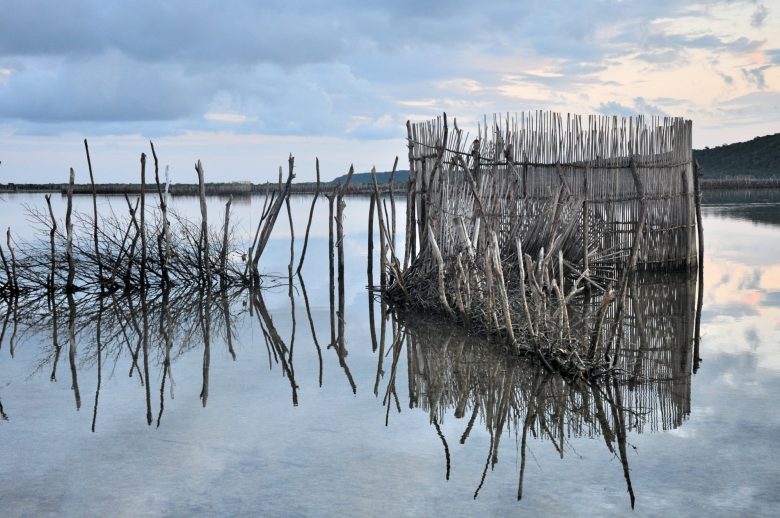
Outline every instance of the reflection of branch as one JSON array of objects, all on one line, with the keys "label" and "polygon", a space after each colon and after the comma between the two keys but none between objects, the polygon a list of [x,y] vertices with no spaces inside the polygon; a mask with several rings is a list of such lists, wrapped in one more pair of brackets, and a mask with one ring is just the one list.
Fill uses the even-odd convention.
[{"label": "reflection of branch", "polygon": [[100,391],[101,387],[102,365],[102,346],[101,325],[104,308],[102,295],[99,299],[99,309],[97,319],[95,323],[96,329],[97,361],[97,383],[95,393],[91,430],[94,434],[96,430],[96,424]]},{"label": "reflection of branch", "polygon": [[202,373],[202,388],[200,396],[204,408],[207,404],[209,385],[210,351],[210,340],[211,322],[210,315],[211,313],[209,309],[211,305],[211,291],[209,285],[206,290],[207,298],[205,307],[203,303],[202,291],[199,306],[199,318],[203,337],[204,347]]},{"label": "reflection of branch", "polygon": [[450,454],[447,442],[435,417],[431,420],[436,430],[437,434],[442,442],[444,449],[446,461],[446,480],[449,480],[450,476],[450,469],[451,465]]},{"label": "reflection of branch", "polygon": [[291,387],[293,404],[297,406],[297,387],[294,376],[294,372],[290,368],[288,361],[288,349],[275,327],[271,316],[266,307],[261,293],[259,289],[254,289],[251,294],[252,304],[254,305],[254,309],[258,314],[258,318],[268,344],[273,351],[276,359],[281,362],[283,373],[289,380]]},{"label": "reflection of branch", "polygon": [[[613,380],[614,396],[617,404],[612,406],[612,410],[613,418],[616,424],[618,445],[621,463],[627,488],[630,498],[631,507],[634,508],[635,504],[635,497],[630,477],[630,473],[626,450],[626,430],[624,420],[624,413],[617,410],[622,407],[620,391],[616,381]],[[606,388],[609,392],[610,388],[608,384]]]},{"label": "reflection of branch", "polygon": [[[421,407],[430,414],[432,425],[439,431],[438,425],[448,410],[461,419],[469,408],[470,418],[460,439],[464,444],[481,414],[490,439],[490,447],[483,474],[475,493],[476,498],[485,482],[488,468],[497,464],[501,438],[508,429],[517,434],[519,459],[518,498],[522,498],[529,441],[533,438],[551,442],[559,455],[564,457],[566,437],[602,435],[609,451],[620,458],[632,504],[634,500],[626,452],[627,436],[626,420],[630,419],[635,430],[641,431],[641,423],[649,418],[653,427],[659,417],[652,408],[644,413],[624,405],[623,391],[642,387],[646,394],[642,404],[647,404],[648,397],[668,398],[673,396],[646,381],[648,376],[637,379],[627,373],[603,379],[610,384],[579,382],[546,372],[540,366],[525,363],[515,355],[504,353],[481,339],[466,334],[450,326],[451,332],[443,332],[441,322],[425,320],[413,314],[393,314],[401,324],[393,330],[393,365],[385,390],[386,424],[394,393],[400,339],[406,336],[410,407]],[[691,342],[683,338],[669,343],[662,353],[685,356]],[[685,402],[662,400],[659,406],[666,414],[670,408],[685,412]],[[633,359],[642,355],[642,344],[638,349],[624,349]],[[628,310],[635,316],[639,305],[632,299]],[[642,313],[640,326],[646,326],[646,315]],[[655,354],[654,350],[644,346],[645,354]],[[671,423],[679,423],[678,417],[672,416]],[[655,339],[644,336],[640,341]]]},{"label": "reflection of branch", "polygon": [[317,351],[319,367],[319,374],[318,378],[319,386],[322,387],[323,379],[323,361],[321,348],[317,338],[314,324],[311,313],[309,302],[305,285],[302,275],[299,273],[297,274],[301,288],[301,290],[303,295],[312,338]]},{"label": "reflection of branch", "polygon": [[72,292],[68,292],[67,297],[69,309],[69,318],[68,322],[69,338],[69,361],[71,373],[71,387],[74,393],[77,411],[81,406],[81,401],[78,383],[76,364],[76,339],[75,335],[76,313],[76,306]]}]

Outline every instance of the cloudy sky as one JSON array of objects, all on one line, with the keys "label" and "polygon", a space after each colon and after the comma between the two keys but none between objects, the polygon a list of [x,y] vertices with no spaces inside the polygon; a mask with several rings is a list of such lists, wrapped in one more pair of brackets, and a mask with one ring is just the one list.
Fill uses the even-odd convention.
[{"label": "cloudy sky", "polygon": [[405,156],[405,121],[428,119],[444,111],[469,128],[485,113],[546,109],[578,113],[681,115],[694,120],[694,147],[712,146],[780,131],[780,0],[723,0],[719,1],[633,0],[387,1],[352,0],[304,1],[74,1],[3,0],[0,29],[0,181],[65,181],[68,167],[74,167],[80,180],[87,179],[81,139],[89,137],[98,181],[130,181],[138,176],[138,158],[153,138],[163,164],[169,164],[175,181],[194,181],[193,161],[203,159],[208,179],[263,181],[272,177],[291,151],[297,158],[299,180],[313,179],[314,156],[322,160],[323,178],[343,173],[353,161],[358,170],[389,169],[395,155]]}]

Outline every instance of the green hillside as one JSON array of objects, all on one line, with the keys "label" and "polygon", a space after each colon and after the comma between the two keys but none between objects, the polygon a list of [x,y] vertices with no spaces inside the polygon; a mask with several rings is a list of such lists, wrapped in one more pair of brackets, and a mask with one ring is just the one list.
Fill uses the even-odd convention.
[{"label": "green hillside", "polygon": [[772,135],[757,137],[749,141],[692,151],[694,159],[699,161],[706,178],[743,176],[759,178],[780,178],[780,133]]},{"label": "green hillside", "polygon": [[[354,173],[351,180],[352,184],[372,184],[372,177],[370,172],[365,172],[363,173]],[[394,178],[394,182],[399,183],[407,182],[409,177],[409,170],[397,170]],[[390,180],[391,172],[377,172],[376,175],[378,183],[388,183]],[[346,179],[346,175],[341,175],[330,182],[333,183],[343,183]]]}]

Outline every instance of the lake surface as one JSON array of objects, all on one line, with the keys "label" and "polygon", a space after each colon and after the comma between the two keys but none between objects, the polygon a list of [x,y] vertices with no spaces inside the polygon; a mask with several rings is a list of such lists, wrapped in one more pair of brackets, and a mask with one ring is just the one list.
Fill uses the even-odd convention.
[{"label": "lake surface", "polygon": [[[780,471],[776,459],[780,419],[780,195],[777,191],[749,193],[706,193],[704,211],[705,255],[700,364],[692,376],[691,336],[672,336],[646,356],[662,371],[672,363],[674,376],[631,387],[573,388],[521,363],[508,360],[490,345],[466,336],[449,324],[433,323],[419,315],[390,316],[381,326],[382,307],[366,292],[368,198],[346,198],[344,247],[346,269],[343,343],[332,344],[328,258],[327,201],[319,200],[301,278],[290,296],[286,280],[290,234],[285,215],[279,217],[271,244],[261,262],[269,287],[258,294],[230,291],[207,302],[183,289],[166,303],[175,316],[169,349],[161,332],[161,300],[151,301],[146,310],[148,348],[137,347],[144,314],[121,296],[107,303],[101,318],[103,346],[96,348],[93,312],[78,310],[75,347],[60,333],[58,356],[50,325],[16,325],[8,317],[0,351],[0,501],[3,516],[82,515],[471,516],[529,513],[552,515],[775,515],[780,507]],[[0,204],[3,227],[11,226],[18,247],[36,235],[23,206],[45,207],[42,196],[7,194]],[[651,316],[660,322],[691,322],[663,300],[683,301],[679,307],[692,307],[693,284],[683,281],[670,286],[647,283],[645,294],[661,301]],[[233,201],[237,239],[248,241],[263,204],[260,198]],[[311,197],[295,197],[291,201],[298,253]],[[100,198],[101,213],[127,211],[123,198]],[[197,218],[197,199],[175,198],[172,207]],[[206,348],[198,314],[208,306],[213,325]],[[209,198],[210,221],[220,222],[225,200]],[[76,210],[90,211],[91,199],[78,197]],[[60,329],[68,317],[68,307],[59,308]],[[63,215],[64,201],[56,196],[54,210]],[[632,512],[628,482],[637,502]],[[522,500],[516,499],[522,471]],[[33,308],[16,307],[17,317]]]}]

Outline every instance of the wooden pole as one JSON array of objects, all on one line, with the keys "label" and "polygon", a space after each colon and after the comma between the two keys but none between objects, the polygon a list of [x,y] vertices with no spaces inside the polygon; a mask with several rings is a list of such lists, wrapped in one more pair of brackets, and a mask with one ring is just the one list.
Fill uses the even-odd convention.
[{"label": "wooden pole", "polygon": [[55,237],[57,228],[57,223],[53,211],[51,203],[51,194],[46,194],[45,198],[52,224],[50,231],[50,278],[48,284],[48,289],[50,293],[53,293],[55,288],[56,261]]},{"label": "wooden pole", "polygon": [[160,237],[163,243],[160,248],[162,249],[161,258],[162,282],[164,287],[168,287],[170,283],[168,267],[171,254],[171,244],[169,224],[167,213],[167,197],[169,185],[168,172],[166,167],[166,178],[165,191],[162,189],[159,177],[159,164],[154,145],[150,140],[151,149],[154,161],[155,177],[155,181],[158,193],[163,227],[163,231]]},{"label": "wooden pole", "polygon": [[66,219],[65,223],[66,229],[66,256],[68,264],[68,271],[66,285],[66,292],[70,293],[74,292],[75,264],[72,247],[73,237],[73,227],[71,219],[72,211],[72,203],[73,189],[75,177],[75,172],[71,167],[69,177],[69,182],[67,190],[67,198]]},{"label": "wooden pole", "polygon": [[95,256],[98,267],[98,279],[101,292],[103,291],[104,284],[103,279],[103,267],[99,248],[98,237],[98,216],[96,198],[96,191],[90,155],[87,140],[85,137],[84,143],[88,165],[88,167],[92,192],[93,210],[93,235]]},{"label": "wooden pole", "polygon": [[19,288],[16,265],[16,258],[11,236],[11,230],[8,226],[6,235],[7,239],[7,245],[9,252],[11,260],[11,275],[12,291],[16,296],[19,292]]},{"label": "wooden pole", "polygon": [[147,284],[146,278],[147,262],[147,246],[145,220],[145,179],[146,157],[145,153],[141,153],[141,181],[140,204],[140,213],[139,222],[140,228],[141,250],[140,279],[140,285],[142,290],[146,288]]},{"label": "wooden pole", "polygon": [[220,259],[220,271],[221,283],[224,287],[228,279],[227,264],[228,244],[230,225],[229,227],[230,214],[230,210],[233,199],[231,194],[225,206],[225,215],[222,247]]},{"label": "wooden pole", "polygon": [[[209,254],[208,227],[207,218],[207,210],[205,194],[204,172],[200,159],[195,166],[199,184],[200,205],[201,217],[200,248],[200,254],[203,259],[203,263],[206,277],[202,279],[209,287],[211,283],[211,268]],[[205,407],[205,398],[204,405]]]},{"label": "wooden pole", "polygon": [[301,270],[304,260],[307,248],[310,230],[312,222],[315,205],[321,190],[320,177],[320,172],[319,159],[316,157],[316,188],[310,209],[301,255],[296,271],[296,274],[300,275]]}]

